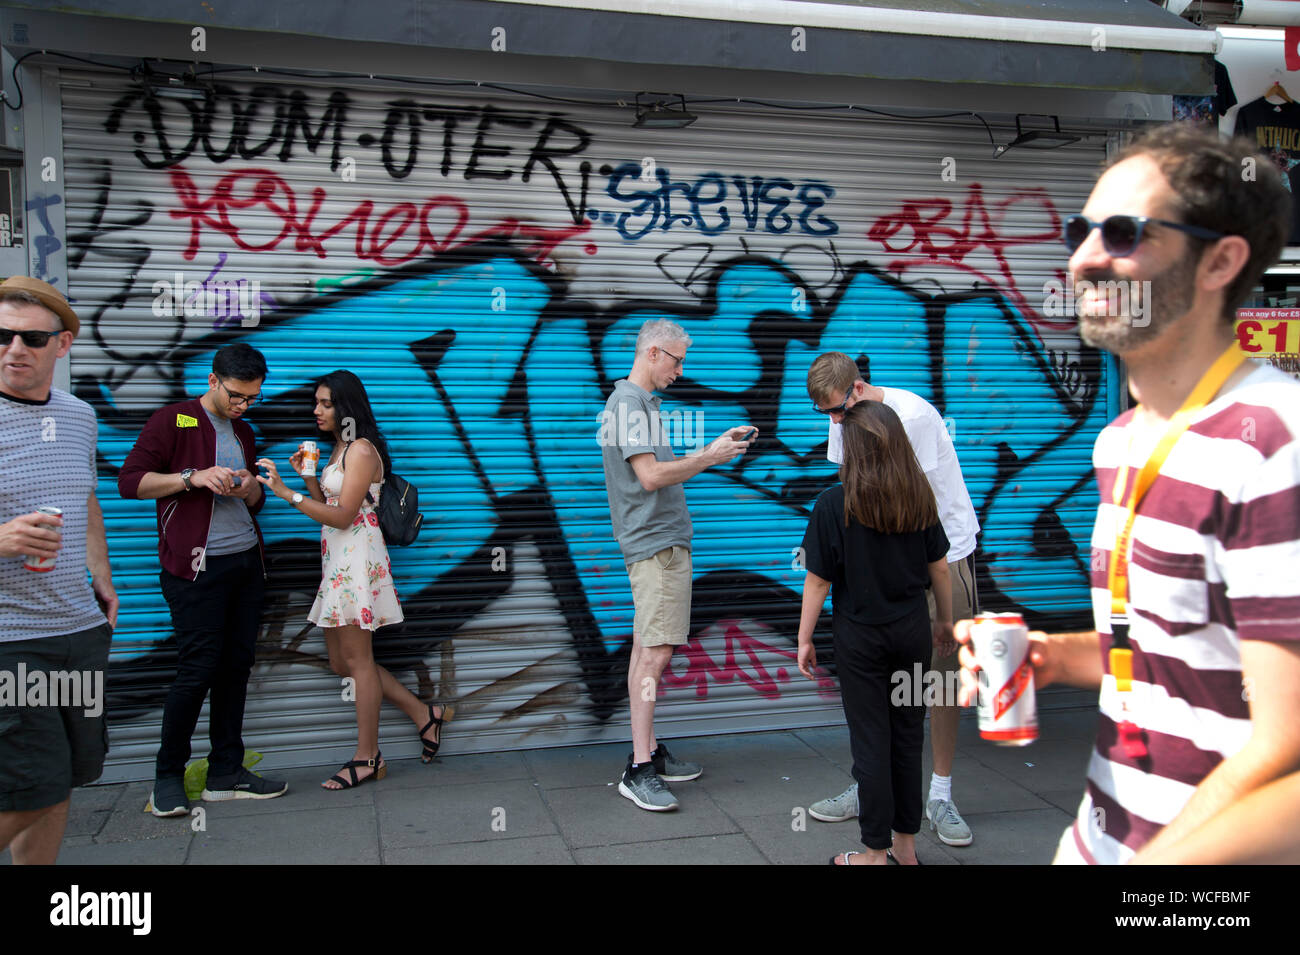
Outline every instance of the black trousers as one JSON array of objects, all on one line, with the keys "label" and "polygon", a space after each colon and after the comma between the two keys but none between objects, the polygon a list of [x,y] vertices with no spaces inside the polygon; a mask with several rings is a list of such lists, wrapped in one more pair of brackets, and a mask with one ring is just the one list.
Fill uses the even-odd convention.
[{"label": "black trousers", "polygon": [[167,697],[163,713],[161,742],[156,761],[157,778],[182,776],[191,754],[191,739],[206,695],[211,692],[209,731],[211,746],[208,775],[213,777],[233,774],[242,766],[244,754],[242,727],[248,681],[254,660],[264,587],[262,563],[256,546],[242,553],[206,558],[206,567],[192,583],[165,570],[160,573],[161,589],[170,609],[179,652],[177,671]]},{"label": "black trousers", "polygon": [[[914,696],[910,686],[917,663],[926,670],[931,656],[931,627],[925,602],[920,603],[916,611],[886,625],[864,626],[838,616],[833,617],[832,628],[836,662],[853,759],[852,775],[858,784],[859,822],[863,845],[878,850],[891,847],[891,830],[909,835],[919,832],[921,820],[922,754],[925,706],[912,704],[921,694]],[[891,676],[900,671],[907,674],[906,693],[897,692]]]}]

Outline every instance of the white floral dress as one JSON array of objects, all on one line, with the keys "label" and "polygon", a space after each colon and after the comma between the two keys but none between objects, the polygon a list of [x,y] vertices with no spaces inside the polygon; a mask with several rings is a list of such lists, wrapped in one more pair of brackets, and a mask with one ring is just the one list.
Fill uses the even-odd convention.
[{"label": "white floral dress", "polygon": [[[323,578],[308,620],[322,627],[338,627],[355,624],[368,631],[404,621],[391,571],[391,563],[373,504],[364,499],[351,527],[340,529],[322,525],[321,537]],[[328,504],[337,505],[343,482],[343,470],[339,464],[330,464],[322,471],[320,483]],[[378,503],[382,484],[370,484],[370,496]]]}]

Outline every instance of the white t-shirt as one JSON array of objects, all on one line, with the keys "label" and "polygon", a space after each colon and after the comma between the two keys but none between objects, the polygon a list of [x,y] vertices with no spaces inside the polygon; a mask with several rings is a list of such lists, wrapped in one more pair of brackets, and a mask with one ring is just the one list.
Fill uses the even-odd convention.
[{"label": "white t-shirt", "polygon": [[[920,396],[896,388],[881,388],[883,402],[897,413],[920,465],[935,494],[941,524],[951,544],[946,558],[951,563],[965,558],[975,550],[979,523],[965,484],[951,438],[937,410]],[[830,420],[829,425],[827,459],[836,464],[843,464],[842,425]]]}]

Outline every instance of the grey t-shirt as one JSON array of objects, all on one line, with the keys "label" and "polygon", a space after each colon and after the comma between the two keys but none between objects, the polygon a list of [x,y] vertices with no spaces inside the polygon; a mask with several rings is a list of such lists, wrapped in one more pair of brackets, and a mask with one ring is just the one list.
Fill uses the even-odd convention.
[{"label": "grey t-shirt", "polygon": [[[214,504],[205,553],[211,557],[240,553],[257,545],[257,539],[252,517],[245,502],[238,497],[214,495]],[[246,467],[243,449],[234,433],[232,422],[204,410],[216,431],[216,464],[237,471]]]},{"label": "grey t-shirt", "polygon": [[679,483],[651,492],[642,488],[629,459],[636,454],[653,453],[657,461],[670,461],[675,459],[660,419],[660,399],[626,379],[617,382],[602,414],[598,440],[601,445],[604,472],[614,534],[628,564],[646,559],[670,546],[691,547],[692,525],[686,503],[683,485]]},{"label": "grey t-shirt", "polygon": [[62,542],[53,570],[40,572],[24,569],[24,557],[0,557],[0,642],[73,634],[105,623],[87,576],[88,502],[97,485],[96,460],[97,425],[93,409],[83,401],[55,388],[47,402],[37,402],[0,394],[0,524],[48,505],[62,509]]}]

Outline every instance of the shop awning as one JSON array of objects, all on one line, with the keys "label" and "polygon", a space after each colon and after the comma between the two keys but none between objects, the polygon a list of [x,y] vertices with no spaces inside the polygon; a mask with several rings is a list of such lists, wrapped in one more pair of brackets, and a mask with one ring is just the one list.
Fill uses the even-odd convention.
[{"label": "shop awning", "polygon": [[[1176,94],[1213,92],[1213,57],[1221,40],[1216,32],[1197,28],[1148,0],[675,0],[391,0],[378,4],[341,0],[229,0],[178,11],[176,5],[155,0],[61,0],[58,13],[134,21],[170,21],[191,26],[417,46],[438,49],[658,66],[699,67],[880,79]],[[49,10],[48,4],[8,2],[5,20],[12,25],[23,19],[22,9]],[[9,29],[4,40],[22,46],[21,32]]]}]

